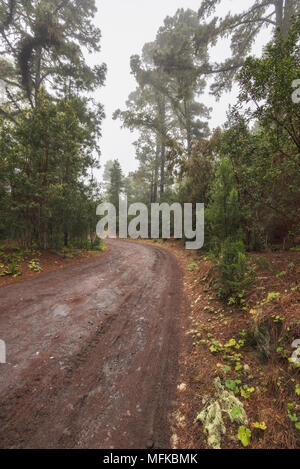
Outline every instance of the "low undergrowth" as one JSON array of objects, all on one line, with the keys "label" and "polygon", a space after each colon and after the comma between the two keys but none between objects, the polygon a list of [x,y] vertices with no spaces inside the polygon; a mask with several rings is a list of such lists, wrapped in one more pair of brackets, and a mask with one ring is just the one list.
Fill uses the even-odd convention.
[{"label": "low undergrowth", "polygon": [[[295,251],[247,255],[246,261],[252,278],[232,295],[220,297],[218,271],[208,256],[188,253],[179,243],[170,242],[166,248],[174,253],[180,261],[185,273],[184,288],[192,308],[183,320],[183,329],[186,335],[183,343],[181,380],[185,382],[184,392],[180,392],[180,410],[185,419],[185,428],[174,428],[178,448],[207,448],[211,447],[232,448],[296,448],[300,446],[300,364],[296,362],[300,357],[300,254]],[[216,382],[218,387],[236,398],[242,405],[233,405],[232,414],[224,412],[216,388]],[[240,415],[245,417],[239,422],[233,420]]]},{"label": "low undergrowth", "polygon": [[5,245],[0,246],[0,277],[6,277],[10,276],[15,278],[22,276],[24,268],[24,264],[27,264],[28,269],[37,272],[41,272],[40,262],[40,258],[41,252],[38,250],[33,248],[31,249],[22,249],[16,245],[7,245],[3,244]]},{"label": "low undergrowth", "polygon": [[0,246],[0,285],[30,275],[37,275],[44,271],[52,270],[63,265],[62,262],[65,262],[83,258],[90,253],[97,252],[104,252],[107,247],[101,242],[92,243],[88,240],[84,247],[79,248],[73,246],[56,249],[42,250],[36,247],[25,249],[17,245],[10,243],[3,243]]}]

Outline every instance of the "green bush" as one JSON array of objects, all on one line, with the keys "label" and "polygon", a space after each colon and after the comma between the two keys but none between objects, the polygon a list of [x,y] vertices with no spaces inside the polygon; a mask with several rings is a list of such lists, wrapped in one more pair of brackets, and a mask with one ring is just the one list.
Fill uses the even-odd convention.
[{"label": "green bush", "polygon": [[249,281],[248,266],[244,245],[242,241],[233,241],[228,237],[222,244],[220,253],[218,257],[214,257],[213,260],[216,266],[218,274],[217,282],[218,284],[219,296],[227,299],[231,297],[235,299],[241,299],[243,295],[243,291],[246,285]]}]

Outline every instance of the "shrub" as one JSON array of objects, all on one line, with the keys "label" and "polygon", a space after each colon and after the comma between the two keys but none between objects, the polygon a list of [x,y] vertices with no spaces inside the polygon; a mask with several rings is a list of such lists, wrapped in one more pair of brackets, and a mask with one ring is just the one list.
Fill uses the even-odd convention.
[{"label": "shrub", "polygon": [[213,260],[217,268],[218,276],[217,280],[219,293],[219,296],[226,299],[232,297],[236,299],[242,297],[243,290],[251,278],[248,274],[248,264],[244,245],[242,241],[233,241],[229,238],[227,238],[222,245],[219,257],[214,257]]}]

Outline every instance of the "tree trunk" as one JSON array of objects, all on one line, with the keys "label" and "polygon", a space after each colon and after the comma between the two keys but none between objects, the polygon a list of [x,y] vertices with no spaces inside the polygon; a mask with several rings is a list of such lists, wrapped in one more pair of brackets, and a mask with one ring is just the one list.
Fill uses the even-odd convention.
[{"label": "tree trunk", "polygon": [[285,2],[284,15],[282,25],[282,34],[284,38],[286,38],[288,34],[291,27],[291,23],[292,17],[295,12],[295,0],[286,0]]},{"label": "tree trunk", "polygon": [[166,149],[166,133],[167,135],[166,126],[166,102],[165,97],[162,97],[162,99],[160,105],[160,119],[161,125],[160,134],[161,146],[160,157],[161,161],[160,176],[160,196],[162,197],[165,191],[165,171]]},{"label": "tree trunk", "polygon": [[160,188],[160,196],[162,197],[165,191],[165,153],[166,148],[164,143],[162,143],[161,148],[161,169]]},{"label": "tree trunk", "polygon": [[40,46],[37,52],[36,70],[36,74],[34,82],[34,94],[35,106],[39,105],[38,104],[38,96],[41,84],[41,67],[42,53],[42,49]]},{"label": "tree trunk", "polygon": [[184,100],[184,108],[186,124],[186,128],[187,148],[187,153],[188,157],[190,157],[192,152],[192,138],[191,123],[190,112],[190,108],[186,100]]},{"label": "tree trunk", "polygon": [[68,240],[69,236],[67,231],[65,231],[64,234],[64,246],[67,247],[68,247]]},{"label": "tree trunk", "polygon": [[277,0],[276,4],[275,2],[276,18],[276,23],[277,27],[279,27],[282,31],[283,21],[283,4],[284,0]]},{"label": "tree trunk", "polygon": [[152,170],[151,176],[151,180],[150,195],[150,204],[154,203],[154,173]]},{"label": "tree trunk", "polygon": [[43,239],[43,248],[46,250],[48,246],[47,245],[47,226],[44,226]]},{"label": "tree trunk", "polygon": [[192,153],[192,139],[190,127],[188,127],[187,132],[187,152],[188,158],[190,158]]},{"label": "tree trunk", "polygon": [[156,151],[155,164],[154,180],[153,195],[153,202],[155,203],[157,202],[158,188],[158,184],[159,166],[160,146],[159,142],[159,138],[157,137]]}]

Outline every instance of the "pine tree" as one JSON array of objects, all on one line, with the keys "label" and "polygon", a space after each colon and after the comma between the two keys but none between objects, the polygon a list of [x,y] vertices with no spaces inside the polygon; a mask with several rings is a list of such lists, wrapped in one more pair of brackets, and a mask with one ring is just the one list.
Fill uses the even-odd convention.
[{"label": "pine tree", "polygon": [[109,202],[113,204],[118,211],[119,208],[119,197],[121,194],[124,184],[123,176],[121,166],[118,160],[114,160],[113,164],[110,170],[110,182],[108,190],[108,198]]},{"label": "pine tree", "polygon": [[[208,76],[215,75],[215,79],[212,87],[212,91],[216,96],[220,96],[223,91],[230,90],[237,72],[244,63],[245,59],[250,53],[259,33],[264,29],[269,28],[273,33],[273,38],[279,32],[282,37],[286,38],[293,22],[293,16],[300,12],[300,0],[255,0],[251,6],[246,10],[239,14],[234,15],[229,12],[224,18],[214,18],[207,24],[208,18],[214,14],[216,8],[224,0],[203,0],[198,14],[201,24],[198,31],[195,36],[196,55],[203,54],[203,50],[207,50],[208,37],[211,45],[215,45],[218,39],[230,38],[231,42],[232,57],[219,64],[215,64],[208,62],[203,66],[198,68],[198,72]],[[207,32],[203,35],[203,29],[202,22],[206,23]]]},{"label": "pine tree", "polygon": [[208,207],[207,214],[207,221],[209,229],[210,244],[218,246],[228,238],[235,240],[240,240],[242,235],[241,230],[242,220],[241,209],[239,204],[237,188],[232,167],[230,161],[222,158],[217,169],[216,178],[212,188],[211,197],[211,202]]},{"label": "pine tree", "polygon": [[38,96],[40,88],[47,85],[47,91],[63,97],[67,93],[77,94],[81,91],[92,91],[104,83],[106,68],[104,64],[93,67],[88,66],[82,54],[82,46],[93,52],[100,51],[100,30],[91,23],[96,10],[95,0],[78,0],[74,2],[59,0],[45,0],[25,1],[0,0],[0,78],[5,83],[6,91],[6,106],[1,105],[1,113],[12,118],[21,111],[20,101],[26,100],[32,108],[37,105]]}]

